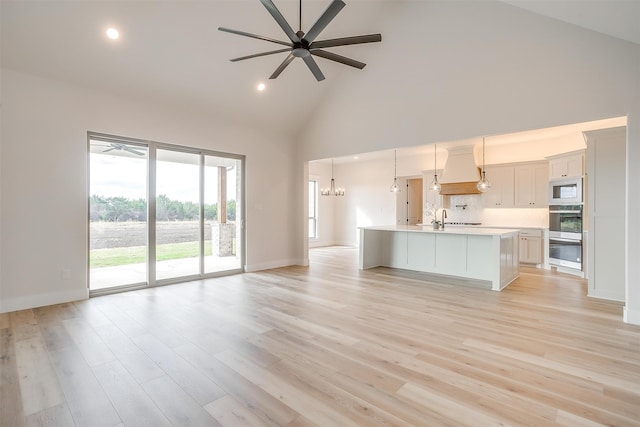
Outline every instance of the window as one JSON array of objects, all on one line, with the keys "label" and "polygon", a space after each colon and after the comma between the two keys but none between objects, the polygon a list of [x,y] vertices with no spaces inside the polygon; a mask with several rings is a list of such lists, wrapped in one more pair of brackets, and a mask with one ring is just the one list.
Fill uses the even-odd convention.
[{"label": "window", "polygon": [[317,181],[313,180],[309,180],[308,198],[309,202],[309,238],[313,239],[317,238],[317,203],[318,185]]}]

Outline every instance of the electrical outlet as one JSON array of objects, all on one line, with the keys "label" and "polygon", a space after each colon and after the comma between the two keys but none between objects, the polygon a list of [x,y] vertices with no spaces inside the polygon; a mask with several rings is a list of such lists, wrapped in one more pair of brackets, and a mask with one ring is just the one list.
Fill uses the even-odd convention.
[{"label": "electrical outlet", "polygon": [[65,280],[69,280],[71,277],[71,270],[67,268],[63,268],[65,269],[62,269],[62,279]]}]

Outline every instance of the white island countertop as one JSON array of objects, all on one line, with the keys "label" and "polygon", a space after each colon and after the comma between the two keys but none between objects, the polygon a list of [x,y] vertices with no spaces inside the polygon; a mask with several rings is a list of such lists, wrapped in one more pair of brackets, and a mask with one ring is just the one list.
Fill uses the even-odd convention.
[{"label": "white island countertop", "polygon": [[451,277],[469,279],[488,284],[492,290],[500,291],[519,276],[519,229],[463,227],[452,227],[434,231],[432,226],[388,225],[378,226],[360,227],[359,269],[365,269],[382,266],[439,275],[441,280]]},{"label": "white island countertop", "polygon": [[449,234],[474,235],[501,236],[515,232],[519,232],[520,230],[516,228],[499,228],[469,227],[453,226],[449,228],[445,226],[445,229],[436,230],[435,231],[431,225],[426,225],[422,226],[418,225],[388,225],[384,226],[378,226],[358,227],[359,229],[381,231],[392,231],[397,232],[402,231],[424,233]]}]

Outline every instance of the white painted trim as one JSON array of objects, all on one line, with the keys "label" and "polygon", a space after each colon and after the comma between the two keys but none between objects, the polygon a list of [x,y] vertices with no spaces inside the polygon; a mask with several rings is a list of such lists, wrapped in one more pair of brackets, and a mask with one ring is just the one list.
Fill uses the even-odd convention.
[{"label": "white painted trim", "polygon": [[359,246],[358,242],[352,241],[336,241],[331,245],[334,246],[346,246],[356,248],[360,247]]},{"label": "white painted trim", "polygon": [[3,298],[0,304],[0,313],[10,312],[15,311],[39,307],[75,301],[81,300],[85,300],[89,298],[89,292],[88,288],[77,290],[68,290],[57,292],[53,292],[47,293],[24,297],[10,298]]},{"label": "white painted trim", "polygon": [[249,264],[245,265],[245,272],[253,272],[271,269],[289,266],[296,265],[302,265],[303,260],[299,259],[288,259],[284,260],[278,260],[261,263],[255,264]]},{"label": "white painted trim", "polygon": [[620,302],[625,302],[625,300],[624,296],[616,295],[615,293],[611,292],[597,292],[597,290],[592,292],[588,292],[587,296],[591,298],[594,298],[606,300]]},{"label": "white painted trim", "polygon": [[333,246],[336,244],[332,241],[323,240],[315,239],[310,239],[309,242],[309,248],[315,248],[322,247]]},{"label": "white painted trim", "polygon": [[640,311],[634,310],[630,310],[626,307],[624,307],[623,312],[623,322],[636,325],[640,325]]}]

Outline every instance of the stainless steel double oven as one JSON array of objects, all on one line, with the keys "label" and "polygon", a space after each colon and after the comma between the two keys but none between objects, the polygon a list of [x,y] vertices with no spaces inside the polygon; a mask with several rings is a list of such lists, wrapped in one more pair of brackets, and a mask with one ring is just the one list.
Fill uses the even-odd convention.
[{"label": "stainless steel double oven", "polygon": [[553,265],[582,270],[582,265],[583,253],[582,246],[583,224],[583,206],[581,202],[580,204],[571,204],[549,205],[549,263]]}]

